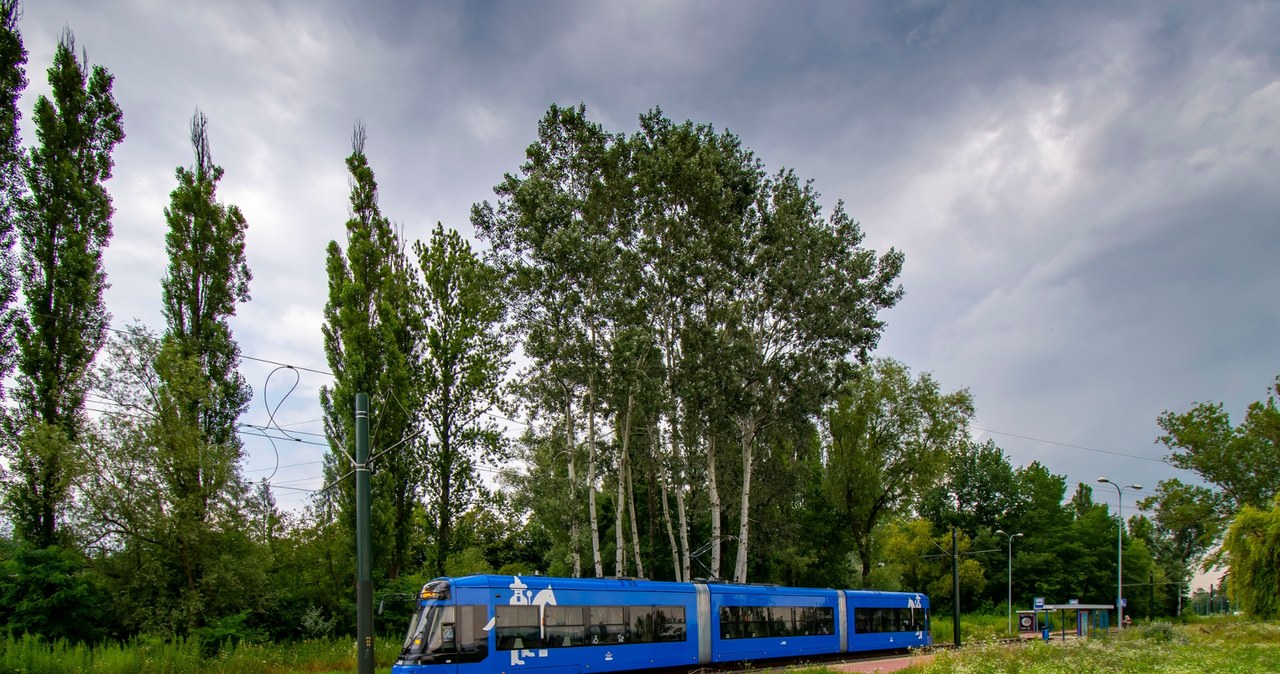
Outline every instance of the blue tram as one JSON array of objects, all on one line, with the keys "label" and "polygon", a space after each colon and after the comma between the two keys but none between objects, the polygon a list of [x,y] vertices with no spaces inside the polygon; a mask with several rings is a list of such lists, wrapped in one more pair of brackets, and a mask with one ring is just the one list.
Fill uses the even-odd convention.
[{"label": "blue tram", "polygon": [[583,674],[655,668],[688,667],[716,663],[909,648],[930,645],[928,597],[915,593],[814,589],[714,583],[680,583],[625,579],[579,579],[546,577],[483,575],[433,580],[424,586],[402,650],[392,674],[513,674],[527,669],[533,674]]}]

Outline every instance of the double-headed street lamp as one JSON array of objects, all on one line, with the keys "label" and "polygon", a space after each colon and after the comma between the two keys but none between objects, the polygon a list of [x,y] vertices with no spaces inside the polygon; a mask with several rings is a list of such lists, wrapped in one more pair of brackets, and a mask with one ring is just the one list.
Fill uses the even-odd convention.
[{"label": "double-headed street lamp", "polygon": [[1013,633],[1012,624],[1012,602],[1011,579],[1011,559],[1012,539],[1019,537],[1023,537],[1023,533],[1008,534],[1002,530],[996,530],[996,534],[1007,537],[1008,547],[1008,630],[1011,635]]},{"label": "double-headed street lamp", "polygon": [[1118,502],[1117,509],[1118,525],[1117,548],[1117,598],[1116,602],[1117,612],[1117,629],[1123,629],[1124,606],[1122,589],[1123,585],[1122,570],[1122,538],[1124,526],[1124,521],[1122,515],[1122,498],[1124,489],[1142,490],[1142,486],[1138,484],[1131,484],[1123,487],[1105,477],[1100,477],[1096,479],[1100,483],[1112,484],[1118,490]]}]

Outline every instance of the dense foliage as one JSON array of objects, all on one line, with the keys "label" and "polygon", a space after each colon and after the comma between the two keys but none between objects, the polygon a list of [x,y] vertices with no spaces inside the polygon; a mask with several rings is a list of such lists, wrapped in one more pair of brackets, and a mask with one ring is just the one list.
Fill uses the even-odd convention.
[{"label": "dense foliage", "polygon": [[1230,559],[1231,588],[1240,608],[1248,614],[1266,619],[1280,619],[1280,497],[1276,497],[1268,510],[1247,506],[1237,515],[1226,535],[1224,546]]}]

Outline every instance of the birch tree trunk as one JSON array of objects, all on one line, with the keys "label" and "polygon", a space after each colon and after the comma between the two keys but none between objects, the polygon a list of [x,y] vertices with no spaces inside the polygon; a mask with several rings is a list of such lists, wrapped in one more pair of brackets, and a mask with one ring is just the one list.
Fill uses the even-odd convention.
[{"label": "birch tree trunk", "polygon": [[644,559],[641,553],[640,540],[635,503],[635,497],[633,485],[631,464],[629,460],[625,467],[625,474],[628,506],[630,511],[630,520],[633,554],[635,561],[637,577],[643,578],[647,577],[644,567]]},{"label": "birch tree trunk", "polygon": [[668,323],[666,334],[666,385],[673,401],[669,422],[669,430],[672,461],[676,471],[676,478],[671,486],[675,494],[680,551],[679,578],[682,582],[686,582],[691,578],[688,533],[688,523],[684,496],[688,471],[679,432],[681,416],[680,399],[675,390],[674,375],[676,362],[675,345],[672,326]]},{"label": "birch tree trunk", "polygon": [[682,572],[681,578],[683,582],[688,582],[691,578],[691,561],[688,534],[689,529],[685,501],[685,495],[687,483],[687,460],[684,454],[683,445],[674,427],[679,416],[677,403],[677,410],[672,421],[673,428],[671,434],[672,453],[678,473],[672,487],[675,493],[680,550],[680,565]]},{"label": "birch tree trunk", "polygon": [[755,435],[755,430],[753,421],[749,417],[741,422],[742,464],[743,474],[740,507],[740,521],[737,551],[737,556],[735,561],[734,582],[741,583],[747,583],[747,565],[749,546],[749,513],[750,495],[753,467],[753,454]]},{"label": "birch tree trunk", "polygon": [[[678,548],[670,511],[668,492],[668,468],[661,464],[658,472],[661,491],[661,498],[663,518],[668,536],[672,558],[674,575],[677,582],[683,582],[684,578],[681,573]],[[661,448],[661,433],[656,422],[653,431],[653,447]]]},{"label": "birch tree trunk", "polygon": [[589,521],[595,577],[600,578],[604,576],[600,547],[596,494],[595,467],[596,463],[595,422],[594,377],[588,377],[587,405],[588,433],[588,469],[587,484],[589,511]]},{"label": "birch tree trunk", "polygon": [[621,452],[617,472],[617,480],[615,516],[615,576],[621,577],[626,576],[626,554],[625,525],[624,520],[627,503],[627,479],[629,460],[629,446],[631,422],[634,405],[634,393],[629,391],[627,406],[623,420]]},{"label": "birch tree trunk", "polygon": [[581,554],[579,548],[579,534],[576,469],[576,447],[572,409],[573,400],[570,387],[565,386],[565,399],[566,447],[568,471],[570,506],[569,512],[570,518],[570,544],[574,578],[581,577]]},{"label": "birch tree trunk", "polygon": [[716,437],[714,433],[708,432],[708,457],[707,462],[709,495],[711,515],[711,559],[710,574],[712,579],[719,579],[721,575],[722,556],[721,535],[721,514],[722,506],[718,489],[716,465]]}]

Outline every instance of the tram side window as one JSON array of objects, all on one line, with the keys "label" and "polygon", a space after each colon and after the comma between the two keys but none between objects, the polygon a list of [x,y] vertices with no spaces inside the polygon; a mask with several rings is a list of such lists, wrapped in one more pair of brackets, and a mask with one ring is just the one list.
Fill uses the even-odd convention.
[{"label": "tram side window", "polygon": [[835,609],[831,607],[818,607],[815,614],[817,634],[828,635],[835,634],[835,628],[836,622],[835,613]]},{"label": "tram side window", "polygon": [[923,628],[917,623],[921,618],[921,611],[908,608],[899,608],[897,611],[897,624],[900,631],[919,631]]},{"label": "tram side window", "polygon": [[580,606],[557,606],[551,605],[545,607],[544,632],[546,646],[551,647],[568,647],[586,645],[587,637],[584,620],[584,609]]},{"label": "tram side window", "polygon": [[789,607],[769,607],[769,630],[768,634],[771,636],[791,636],[796,634],[793,608]]},{"label": "tram side window", "polygon": [[861,634],[870,632],[870,627],[869,622],[870,614],[867,609],[859,608],[855,608],[854,613],[855,622],[854,629],[855,633]]},{"label": "tram side window", "polygon": [[742,638],[741,627],[741,612],[740,607],[732,606],[721,606],[720,613],[721,639],[731,639]]},{"label": "tram side window", "polygon": [[654,606],[652,607],[630,607],[630,622],[632,626],[630,639],[632,643],[653,642],[677,642],[686,640],[686,628],[684,606]]},{"label": "tram side window", "polygon": [[753,638],[769,636],[769,608],[765,607],[735,606],[722,606],[721,611],[721,639]]},{"label": "tram side window", "polygon": [[529,605],[497,605],[495,609],[495,632],[498,650],[510,650],[540,648],[541,644],[538,607]]},{"label": "tram side window", "polygon": [[[500,605],[495,607],[495,636],[498,650],[575,647],[580,646],[631,643],[676,642],[687,640],[685,606],[562,606],[550,605],[543,608],[541,626],[537,606]],[[458,625],[458,649],[464,652],[476,651],[483,655],[487,648],[483,627],[485,623],[483,607],[476,607],[477,611],[473,614],[470,607],[463,607],[462,619]],[[448,640],[453,636],[447,633],[444,638]]]},{"label": "tram side window", "polygon": [[855,608],[855,633],[866,633],[927,631],[927,621],[926,612],[920,609],[898,608]]},{"label": "tram side window", "polygon": [[822,635],[834,634],[835,628],[834,608],[828,607],[758,607],[724,606],[720,608],[720,639]]},{"label": "tram side window", "polygon": [[[879,633],[889,631],[886,627],[885,614],[886,609],[880,608],[855,608],[855,630],[859,633]],[[893,609],[888,609],[891,613]]]},{"label": "tram side window", "polygon": [[795,616],[795,627],[794,634],[799,636],[819,634],[815,622],[814,614],[817,609],[810,607],[794,608]]},{"label": "tram side window", "polygon": [[754,638],[765,637],[769,636],[768,608],[764,607],[742,607],[743,634],[747,637]]},{"label": "tram side window", "polygon": [[623,643],[627,642],[627,621],[625,615],[625,607],[619,606],[593,606],[588,608],[589,614],[589,627],[590,637],[588,641],[592,644]]},{"label": "tram side window", "polygon": [[795,630],[793,634],[797,636],[814,635],[829,635],[834,633],[834,610],[829,607],[801,607],[795,609]]},{"label": "tram side window", "polygon": [[687,640],[687,624],[684,606],[662,606],[653,608],[654,641],[663,642],[681,642]]},{"label": "tram side window", "polygon": [[443,606],[441,613],[441,623],[438,633],[433,632],[429,646],[431,652],[451,653],[457,650],[456,610],[456,606]]},{"label": "tram side window", "polygon": [[[460,618],[455,626],[458,652],[463,655],[466,660],[482,660],[486,657],[488,650],[488,637],[484,629],[488,621],[487,607],[483,605],[464,605],[459,607]],[[449,639],[447,633],[444,638]]]}]

